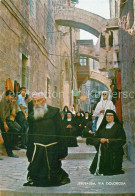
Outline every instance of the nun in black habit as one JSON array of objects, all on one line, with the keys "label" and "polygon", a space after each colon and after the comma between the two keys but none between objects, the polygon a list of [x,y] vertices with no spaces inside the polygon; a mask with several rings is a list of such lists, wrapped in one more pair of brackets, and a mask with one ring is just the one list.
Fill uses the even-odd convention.
[{"label": "nun in black habit", "polygon": [[90,114],[88,113],[90,112],[85,112],[85,114],[84,118],[82,122],[82,127],[83,129],[87,127],[88,122],[92,121],[92,118]]},{"label": "nun in black habit", "polygon": [[64,106],[63,110],[65,114],[68,112],[70,112],[69,108],[67,107],[69,106]]},{"label": "nun in black habit", "polygon": [[123,146],[126,142],[126,137],[125,132],[121,124],[120,124],[115,112],[112,110],[106,110],[106,112],[102,122],[93,139],[93,143],[98,150],[90,167],[90,172],[95,175],[112,175],[123,174],[124,172],[122,169],[122,165],[123,157],[124,153]]},{"label": "nun in black habit", "polygon": [[77,131],[75,122],[71,112],[68,112],[65,117],[64,123],[66,138],[68,148],[69,147],[78,147],[77,142],[77,137],[76,139],[77,135]]},{"label": "nun in black habit", "polygon": [[77,130],[77,136],[82,136],[82,129],[83,129],[82,125],[83,121],[83,117],[82,117],[80,112],[77,112],[75,118],[74,117],[75,121]]},{"label": "nun in black habit", "polygon": [[96,119],[94,115],[92,117],[92,121],[89,121],[86,126],[87,127],[84,127],[82,134],[83,137],[86,138],[86,144],[89,145],[93,145],[93,138],[96,132],[96,130],[95,119]]}]

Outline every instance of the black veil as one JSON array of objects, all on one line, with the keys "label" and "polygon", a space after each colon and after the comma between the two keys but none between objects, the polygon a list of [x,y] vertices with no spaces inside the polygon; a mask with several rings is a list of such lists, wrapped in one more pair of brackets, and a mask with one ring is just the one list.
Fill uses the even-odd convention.
[{"label": "black veil", "polygon": [[66,113],[65,114],[64,120],[67,120],[67,114],[70,113],[71,114],[71,118],[74,119],[74,117],[71,111],[69,111]]},{"label": "black veil", "polygon": [[104,117],[97,131],[102,128],[105,127],[108,122],[106,120],[106,114],[108,113],[112,113],[114,116],[114,122],[117,123],[121,124],[115,112],[116,111],[110,110],[112,109],[107,109],[105,113]]}]

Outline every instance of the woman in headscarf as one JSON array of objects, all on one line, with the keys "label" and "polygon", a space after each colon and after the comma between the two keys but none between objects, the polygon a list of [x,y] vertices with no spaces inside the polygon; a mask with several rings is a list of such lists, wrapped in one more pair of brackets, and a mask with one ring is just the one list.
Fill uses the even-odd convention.
[{"label": "woman in headscarf", "polygon": [[110,99],[110,97],[107,91],[103,91],[102,94],[100,103],[99,101],[95,109],[94,114],[95,117],[98,117],[96,128],[97,131],[103,119],[105,112],[107,109],[111,109],[111,110],[115,111],[115,107],[113,103]]},{"label": "woman in headscarf", "polygon": [[123,146],[126,142],[126,137],[125,132],[121,124],[120,124],[115,112],[112,110],[106,110],[106,112],[102,122],[93,139],[93,143],[98,150],[90,167],[90,172],[95,175],[112,175],[123,174],[124,172],[122,169],[122,165],[123,157],[124,153]]}]

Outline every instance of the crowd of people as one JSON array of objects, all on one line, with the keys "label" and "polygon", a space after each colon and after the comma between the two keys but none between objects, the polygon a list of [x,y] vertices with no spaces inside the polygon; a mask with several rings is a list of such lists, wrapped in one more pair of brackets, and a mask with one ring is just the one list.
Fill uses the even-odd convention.
[{"label": "crowd of people", "polygon": [[124,130],[115,113],[115,107],[112,101],[110,100],[109,95],[106,91],[102,92],[101,100],[99,102],[92,113],[84,112],[81,110],[76,112],[73,107],[71,110],[66,105],[61,111],[57,108],[48,105],[44,93],[40,92],[33,92],[31,101],[26,93],[26,87],[21,87],[19,95],[15,96],[11,90],[7,90],[0,103],[0,127],[6,150],[9,157],[19,158],[13,153],[13,149],[17,150],[26,149],[26,155],[29,161],[27,181],[23,186],[39,186],[43,187],[48,186],[58,186],[70,183],[70,180],[67,172],[62,169],[62,162],[68,154],[68,147],[78,147],[77,137],[82,137],[86,138],[86,145],[94,145],[97,152],[90,167],[90,172],[95,175],[115,175],[124,173],[122,169],[122,163],[124,151],[123,150],[123,146],[126,142],[126,138]]},{"label": "crowd of people", "polygon": [[87,112],[80,111],[76,113],[69,110],[68,106],[65,106],[63,110],[61,111],[60,111],[63,127],[65,130],[66,135],[67,139],[67,146],[70,147],[78,147],[77,141],[77,137],[82,136],[83,132],[83,130],[86,126],[89,121],[91,121],[92,117],[91,118],[91,113]]},{"label": "crowd of people", "polygon": [[[3,96],[1,101],[0,104],[0,127],[2,134],[3,139],[7,154],[10,157],[18,158],[18,156],[13,153],[13,150],[27,149],[27,142],[28,124],[28,109],[29,97],[26,93],[26,89],[27,88],[23,87],[21,88],[20,89],[20,93],[19,95],[15,95],[13,91],[9,90],[6,91],[4,96]],[[20,143],[21,145],[19,147],[19,140],[20,138]]]}]

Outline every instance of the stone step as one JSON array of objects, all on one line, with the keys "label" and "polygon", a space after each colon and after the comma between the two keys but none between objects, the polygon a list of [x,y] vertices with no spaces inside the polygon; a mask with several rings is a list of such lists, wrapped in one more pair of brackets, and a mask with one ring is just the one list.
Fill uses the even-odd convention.
[{"label": "stone step", "polygon": [[91,156],[95,155],[96,151],[94,146],[90,146],[90,145],[88,146],[84,143],[78,143],[78,147],[69,147],[68,150],[68,154],[67,158],[70,159],[87,159],[91,158]]},{"label": "stone step", "polygon": [[[91,152],[92,151],[88,152],[69,152],[67,158],[70,159],[85,159],[89,158],[95,154],[96,152],[97,151]],[[26,150],[22,149],[21,150],[17,151],[19,150],[13,150],[13,153],[19,156],[19,157],[23,157],[26,156]],[[7,154],[5,150],[5,148],[1,154],[0,152],[0,156],[7,156]]]},{"label": "stone step", "polygon": [[[22,149],[19,151],[13,150],[14,153],[19,156],[25,156],[26,152],[27,151]],[[7,156],[7,154],[3,143],[1,146],[0,144],[0,156],[3,155]],[[85,144],[86,143],[86,139],[81,137],[78,137],[77,140],[78,144],[83,143]]]},{"label": "stone step", "polygon": [[86,138],[78,137],[77,138],[77,142],[80,143],[86,143]]},{"label": "stone step", "polygon": [[[79,147],[72,147],[68,148],[68,154],[67,159],[88,159],[92,156],[95,155],[96,151],[94,147],[92,146],[86,146],[85,144],[81,143],[80,142]],[[26,150],[22,149],[21,150],[17,151],[19,150],[13,150],[13,153],[19,156],[20,157],[26,156]]]},{"label": "stone step", "polygon": [[93,153],[95,152],[91,153],[69,153],[67,157],[67,159],[89,159],[93,157],[96,153],[97,152]]},{"label": "stone step", "polygon": [[[87,139],[81,138],[77,138],[78,143],[78,147],[69,147],[68,150],[68,157],[66,158],[71,159],[85,159],[90,158],[90,156],[96,153],[95,148],[92,146],[87,146],[85,140]],[[22,150],[13,150],[13,153],[19,156],[20,157],[26,156],[26,150],[24,149],[20,149]],[[1,155],[4,156],[4,155],[7,156],[7,155],[4,145],[0,145],[0,157]]]}]

